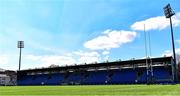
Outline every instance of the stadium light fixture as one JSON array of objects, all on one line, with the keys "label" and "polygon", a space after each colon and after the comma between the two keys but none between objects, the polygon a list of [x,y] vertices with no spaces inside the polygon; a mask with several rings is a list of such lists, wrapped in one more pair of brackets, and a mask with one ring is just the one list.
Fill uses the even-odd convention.
[{"label": "stadium light fixture", "polygon": [[21,67],[21,49],[24,48],[24,41],[18,41],[17,46],[20,50],[19,59],[19,71]]},{"label": "stadium light fixture", "polygon": [[171,34],[172,43],[173,55],[173,59],[174,65],[173,63],[174,71],[173,69],[174,75],[174,80],[176,80],[176,55],[175,50],[174,37],[173,33],[172,20],[171,18],[174,14],[175,16],[175,14],[170,5],[171,4],[167,4],[163,9],[164,9],[164,13],[167,19],[168,17],[170,20]]}]

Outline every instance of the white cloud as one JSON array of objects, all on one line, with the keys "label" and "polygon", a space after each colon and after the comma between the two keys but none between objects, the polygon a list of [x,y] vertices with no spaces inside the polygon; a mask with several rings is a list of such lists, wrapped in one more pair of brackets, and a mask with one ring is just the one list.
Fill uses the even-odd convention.
[{"label": "white cloud", "polygon": [[99,58],[95,56],[84,56],[79,58],[79,63],[92,63],[100,61],[99,60]]},{"label": "white cloud", "polygon": [[78,52],[75,52],[73,53],[79,57],[78,59],[78,63],[91,63],[98,62],[100,59],[100,54],[99,53],[94,51],[90,52],[76,51]]},{"label": "white cloud", "polygon": [[107,54],[103,59],[103,60],[108,61],[109,60],[109,56]]},{"label": "white cloud", "polygon": [[172,56],[172,52],[170,50],[166,50],[162,55],[163,56]]},{"label": "white cloud", "polygon": [[33,64],[34,66],[32,67],[47,67],[53,64],[62,66],[63,65],[71,65],[77,62],[76,61],[74,58],[73,58],[69,56],[65,56],[53,55],[44,55],[40,56],[36,55],[26,55],[26,58],[25,59],[29,60],[32,62],[30,63],[35,62],[39,64]]},{"label": "white cloud", "polygon": [[100,54],[99,54],[96,52],[95,51],[91,52],[76,51],[76,52],[65,54],[67,55],[37,55],[29,54],[31,55],[26,55],[23,61],[25,61],[26,65],[23,65],[23,68],[33,68],[37,67],[35,68],[44,67],[48,67],[53,64],[56,65],[62,66],[69,65],[80,64],[87,63],[91,63],[98,62],[100,59]]},{"label": "white cloud", "polygon": [[43,63],[47,65],[47,64],[51,64],[64,65],[70,65],[75,63],[76,61],[71,57],[65,56],[61,56],[55,55],[53,56],[44,56],[44,57],[40,59]]},{"label": "white cloud", "polygon": [[180,44],[180,40],[176,40],[176,42]]},{"label": "white cloud", "polygon": [[86,42],[85,41],[84,47],[85,47],[92,50],[102,50],[104,49],[109,50],[113,48],[117,48],[124,44],[131,42],[135,39],[136,35],[136,32],[127,31],[121,30],[120,31],[116,30],[107,30],[102,33],[104,34],[93,39]]},{"label": "white cloud", "polygon": [[[175,50],[176,52],[176,58],[177,62],[179,62],[180,64],[180,48],[176,48]],[[173,52],[171,50],[167,50],[161,55],[164,56],[173,56]]]},{"label": "white cloud", "polygon": [[27,55],[26,58],[34,61],[39,60],[43,57],[41,56],[29,55]]},{"label": "white cloud", "polygon": [[94,51],[90,52],[85,52],[81,51],[77,51],[72,53],[76,54],[74,55],[85,56],[101,56],[98,54],[99,53]]},{"label": "white cloud", "polygon": [[0,64],[8,64],[8,57],[5,55],[0,55]]},{"label": "white cloud", "polygon": [[[135,23],[131,25],[131,29],[136,30],[143,31],[144,29],[144,25],[145,23],[145,27],[146,31],[153,30],[160,30],[164,29],[169,26],[169,19],[166,19],[165,16],[156,16],[158,17],[154,17],[141,21],[135,22]],[[176,15],[172,17],[172,20],[173,26],[177,27],[175,26],[180,26],[180,13],[177,13]]]},{"label": "white cloud", "polygon": [[103,51],[102,53],[103,55],[107,55],[111,52],[107,51]]},{"label": "white cloud", "polygon": [[[0,68],[6,69],[9,70],[17,70],[18,68],[18,64],[19,66],[18,62],[19,63],[18,59],[19,61],[19,55],[13,54],[14,53],[10,54],[1,53],[0,58]],[[23,61],[22,59],[22,64],[24,64]],[[22,57],[23,59],[23,56]]]},{"label": "white cloud", "polygon": [[[163,56],[172,56],[173,54],[174,53],[170,50],[166,50],[162,55]],[[180,54],[180,48],[176,48],[176,50],[175,48],[176,54]]]},{"label": "white cloud", "polygon": [[101,33],[103,34],[107,34],[112,31],[109,29],[108,29],[103,32]]}]

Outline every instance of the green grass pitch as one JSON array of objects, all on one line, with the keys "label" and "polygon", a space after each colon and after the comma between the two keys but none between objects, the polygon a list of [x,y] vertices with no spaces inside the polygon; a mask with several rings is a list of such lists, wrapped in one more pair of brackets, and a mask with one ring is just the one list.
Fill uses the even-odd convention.
[{"label": "green grass pitch", "polygon": [[72,86],[0,86],[0,96],[180,96],[180,85],[178,84],[176,85],[96,85]]}]

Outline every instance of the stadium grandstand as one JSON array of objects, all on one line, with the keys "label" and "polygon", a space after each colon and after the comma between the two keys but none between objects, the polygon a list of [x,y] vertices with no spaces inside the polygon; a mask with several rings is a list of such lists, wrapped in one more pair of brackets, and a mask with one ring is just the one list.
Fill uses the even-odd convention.
[{"label": "stadium grandstand", "polygon": [[9,70],[5,70],[0,68],[0,85],[3,86],[12,85],[16,85],[17,76],[15,71]]},{"label": "stadium grandstand", "polygon": [[139,59],[135,59],[124,61],[107,62],[101,63],[87,64],[81,65],[61,66],[54,67],[48,68],[30,69],[17,71],[17,85],[88,85],[93,84],[91,85],[106,84],[152,84],[169,83],[173,83],[178,76],[180,76],[175,73],[179,73],[178,68],[177,66],[177,71],[173,70],[175,69],[172,62],[173,62],[173,58],[171,57],[159,57],[157,58]]}]

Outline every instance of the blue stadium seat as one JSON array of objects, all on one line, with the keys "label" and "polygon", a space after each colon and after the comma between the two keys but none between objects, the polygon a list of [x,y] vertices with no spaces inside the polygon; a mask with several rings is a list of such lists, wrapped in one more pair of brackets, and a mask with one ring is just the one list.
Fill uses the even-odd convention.
[{"label": "blue stadium seat", "polygon": [[156,82],[163,82],[161,83],[166,82],[172,81],[171,80],[172,76],[171,71],[171,69],[162,67],[157,67],[153,69],[154,74],[154,78]]},{"label": "blue stadium seat", "polygon": [[[59,73],[43,74],[31,75],[25,75],[20,78],[18,78],[18,85],[60,85],[65,83],[66,84],[128,84],[143,83],[147,83],[147,72],[145,67],[143,68],[135,68],[137,69],[132,68],[117,70],[118,69],[110,70],[105,70],[87,71],[77,72]],[[153,70],[153,75],[154,73],[153,79],[155,79],[155,83],[158,83],[169,82],[172,77],[171,70],[170,68],[162,67],[154,67]]]},{"label": "blue stadium seat", "polygon": [[132,69],[123,69],[121,70],[115,70],[114,72],[114,76],[113,74],[111,82],[117,84],[130,84],[135,83],[136,79],[137,79],[136,76],[136,71]]}]

